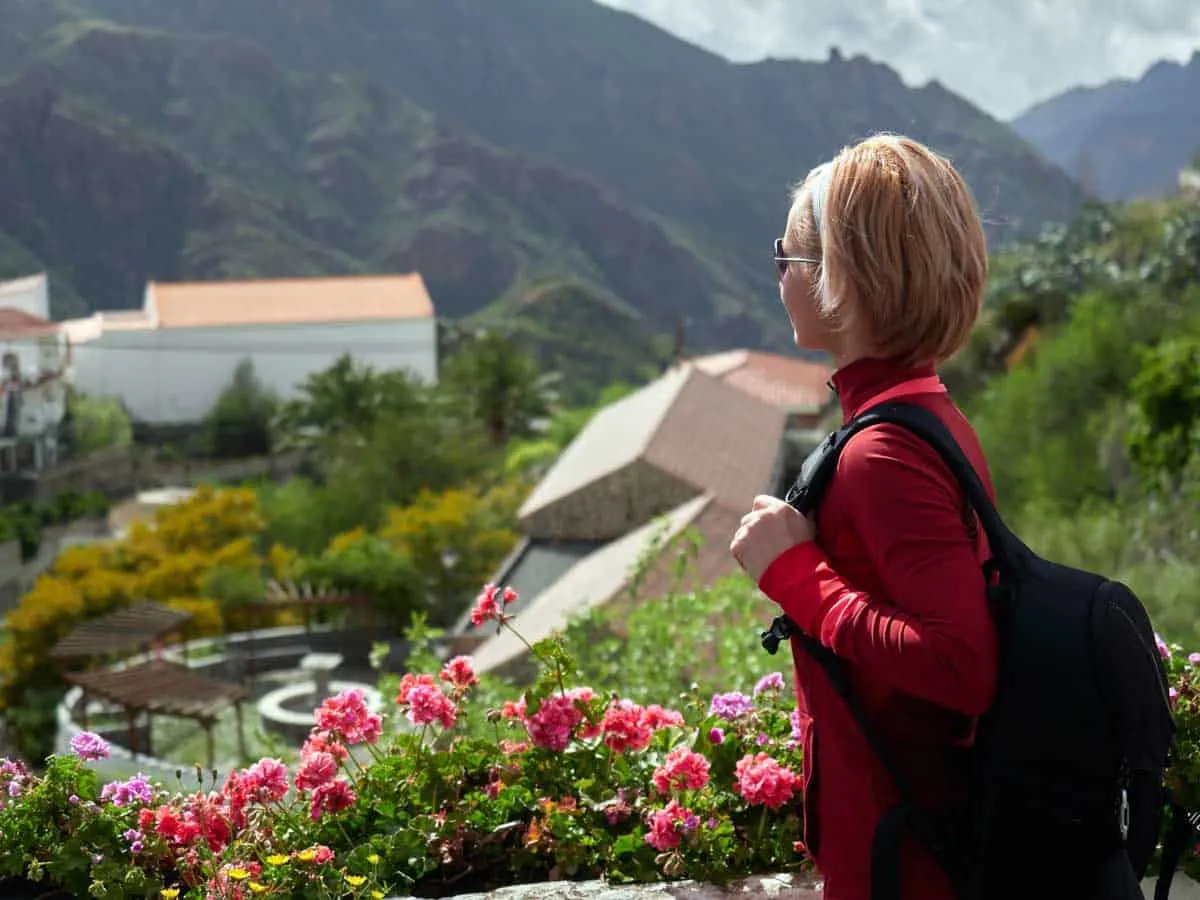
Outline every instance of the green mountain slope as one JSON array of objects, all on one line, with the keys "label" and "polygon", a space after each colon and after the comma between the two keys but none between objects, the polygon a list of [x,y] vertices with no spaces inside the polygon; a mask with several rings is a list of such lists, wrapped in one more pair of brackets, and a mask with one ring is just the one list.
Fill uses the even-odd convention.
[{"label": "green mountain slope", "polygon": [[[136,305],[144,278],[269,276],[420,268],[443,316],[501,315],[515,297],[542,296],[540,285],[565,279],[599,318],[584,323],[576,341],[611,328],[644,335],[639,356],[686,320],[690,346],[785,346],[767,247],[782,223],[789,184],[842,143],[880,129],[904,130],[953,155],[973,182],[995,241],[1071,214],[1080,198],[1076,186],[1005,128],[936,84],[911,90],[889,69],[862,59],[735,66],[588,0],[354,0],[8,0],[0,49],[0,133],[22,132],[29,152],[6,165],[0,148],[0,191],[15,177],[50,186],[27,197],[25,211],[0,212],[0,232],[58,273],[93,307]],[[42,116],[74,134],[78,155],[36,145],[47,137],[28,117]],[[71,193],[82,158],[125,189]],[[544,319],[554,304],[528,304],[513,323]]]}]

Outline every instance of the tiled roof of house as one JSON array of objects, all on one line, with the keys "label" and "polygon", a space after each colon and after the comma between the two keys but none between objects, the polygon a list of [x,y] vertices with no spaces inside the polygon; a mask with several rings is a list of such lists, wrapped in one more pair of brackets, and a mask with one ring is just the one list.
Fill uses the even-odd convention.
[{"label": "tiled roof of house", "polygon": [[[625,588],[646,551],[654,547],[655,540],[670,540],[696,521],[711,501],[710,497],[699,495],[681,506],[583,557],[536,597],[527,597],[514,625],[531,645],[565,627],[571,618],[609,602]],[[527,653],[527,646],[506,628],[483,642],[471,652],[478,671],[491,671],[515,661]]]},{"label": "tiled roof of house", "polygon": [[771,404],[792,410],[818,411],[831,401],[833,395],[828,385],[833,369],[826,364],[800,358],[750,350],[732,350],[689,360],[690,364]]},{"label": "tiled roof of house", "polygon": [[691,487],[737,509],[749,505],[755,495],[766,488],[778,455],[785,419],[783,411],[690,365],[672,370],[644,388],[603,409],[593,417],[526,500],[519,513],[521,519],[561,501],[639,460]]},{"label": "tiled roof of house", "polygon": [[48,320],[19,309],[9,308],[1,308],[0,313],[0,336],[12,337],[19,336],[31,336],[51,334],[57,333],[60,329],[58,325]]},{"label": "tiled roof of house", "polygon": [[248,325],[346,322],[427,318],[434,316],[433,305],[421,275],[412,273],[403,275],[333,277],[196,283],[150,283],[148,291],[159,328],[214,327]]}]

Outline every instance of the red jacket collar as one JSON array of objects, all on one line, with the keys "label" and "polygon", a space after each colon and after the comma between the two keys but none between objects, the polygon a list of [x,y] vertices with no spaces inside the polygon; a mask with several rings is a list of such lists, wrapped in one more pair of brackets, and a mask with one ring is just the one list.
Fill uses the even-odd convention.
[{"label": "red jacket collar", "polygon": [[844,424],[854,417],[878,395],[904,382],[936,375],[934,365],[916,366],[907,366],[891,359],[865,357],[856,360],[837,370],[832,377],[832,387],[837,395],[842,411]]}]

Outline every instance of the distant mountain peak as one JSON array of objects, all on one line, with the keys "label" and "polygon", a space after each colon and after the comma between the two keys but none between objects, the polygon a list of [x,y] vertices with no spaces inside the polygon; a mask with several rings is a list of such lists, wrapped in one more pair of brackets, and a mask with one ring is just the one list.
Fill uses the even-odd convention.
[{"label": "distant mountain peak", "polygon": [[1163,60],[1148,68],[1140,79],[1116,79],[1094,87],[1076,87],[1036,105],[1012,121],[1014,129],[1041,152],[1080,181],[1092,192],[1103,199],[1122,200],[1173,192],[1178,182],[1178,174],[1200,148],[1200,51],[1195,52],[1187,63]]}]

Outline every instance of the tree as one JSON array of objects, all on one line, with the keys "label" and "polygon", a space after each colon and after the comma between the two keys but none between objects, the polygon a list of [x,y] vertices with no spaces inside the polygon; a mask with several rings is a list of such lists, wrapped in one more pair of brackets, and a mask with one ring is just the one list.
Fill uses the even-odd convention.
[{"label": "tree", "polygon": [[512,528],[518,507],[527,493],[521,482],[508,482],[484,492],[470,486],[440,492],[422,491],[411,505],[390,510],[380,535],[402,550],[426,580],[434,599],[430,621],[438,625],[449,625],[456,619],[466,603],[488,579],[519,540]]},{"label": "tree", "polygon": [[1131,384],[1133,415],[1126,440],[1131,458],[1143,478],[1153,484],[1165,477],[1172,483],[1176,483],[1200,448],[1200,337],[1189,336],[1170,340],[1142,351],[1140,369]]},{"label": "tree", "polygon": [[344,591],[371,598],[373,609],[381,615],[392,630],[399,631],[407,626],[415,612],[427,610],[430,600],[430,594],[421,574],[406,555],[385,539],[359,530],[333,543],[320,557],[303,561],[297,565],[296,578],[320,588]]},{"label": "tree", "polygon": [[555,399],[553,388],[554,376],[540,373],[534,357],[516,347],[510,339],[499,331],[491,330],[473,334],[463,339],[459,347],[444,363],[440,377],[441,383],[457,402],[483,426],[493,447],[504,447],[511,437],[529,435],[535,421],[547,415]]},{"label": "tree", "polygon": [[348,354],[343,354],[330,368],[309,375],[298,388],[297,397],[284,404],[277,419],[277,428],[281,436],[293,444],[307,445],[350,435],[360,436],[384,419],[401,417],[420,406],[422,386],[416,378],[402,371],[377,372],[371,365],[358,363]]},{"label": "tree", "polygon": [[130,417],[119,399],[107,397],[93,397],[71,388],[68,390],[66,414],[62,425],[70,453],[82,457],[108,447],[129,447],[133,439]]},{"label": "tree", "polygon": [[277,406],[276,398],[257,377],[251,360],[243,359],[236,367],[231,382],[218,397],[205,422],[210,452],[217,458],[234,458],[268,454],[272,447],[272,423]]}]

